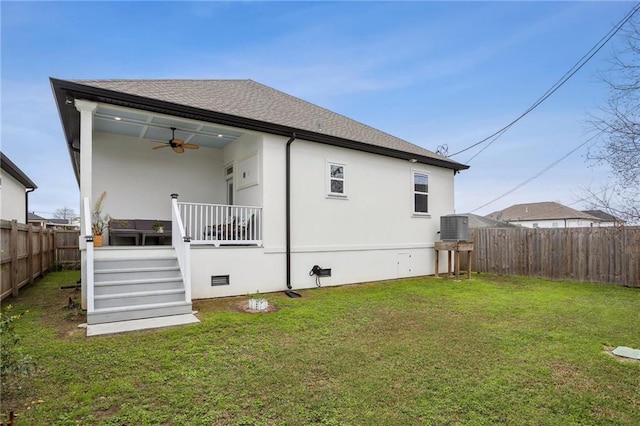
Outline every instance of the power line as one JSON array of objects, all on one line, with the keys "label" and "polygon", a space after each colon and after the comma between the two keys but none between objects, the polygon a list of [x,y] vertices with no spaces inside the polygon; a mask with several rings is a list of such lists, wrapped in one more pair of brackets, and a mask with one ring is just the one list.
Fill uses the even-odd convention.
[{"label": "power line", "polygon": [[524,112],[508,124],[482,140],[450,155],[452,157],[475,147],[491,139],[492,139],[486,146],[467,161],[468,163],[487,148],[515,124],[536,108],[554,93],[570,79],[574,75],[592,58],[603,48],[606,44],[633,16],[640,8],[640,3],[637,3],[623,18],[584,55],[550,88]]},{"label": "power line", "polygon": [[570,151],[532,176],[517,185],[505,193],[482,205],[470,211],[472,213],[493,203],[516,191],[518,189],[522,187],[540,176],[545,173],[559,163],[603,133],[602,131],[601,131],[589,138],[585,141],[581,143]]}]

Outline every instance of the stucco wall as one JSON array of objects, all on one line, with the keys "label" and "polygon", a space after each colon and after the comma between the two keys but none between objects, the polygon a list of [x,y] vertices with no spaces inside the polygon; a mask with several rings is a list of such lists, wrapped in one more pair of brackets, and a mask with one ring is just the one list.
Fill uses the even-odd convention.
[{"label": "stucco wall", "polygon": [[178,154],[167,148],[154,150],[155,143],[128,137],[95,132],[93,142],[93,187],[92,200],[97,199],[102,191],[107,191],[107,197],[103,211],[115,218],[171,220],[170,194],[177,193],[180,201],[224,203],[226,199],[222,168],[222,150],[203,147],[197,150],[187,150],[182,154]]},{"label": "stucco wall", "polygon": [[1,218],[5,220],[16,220],[20,223],[26,223],[26,198],[27,196],[25,188],[20,182],[4,171],[0,171],[1,183],[2,187],[0,196],[1,212]]},{"label": "stucco wall", "polygon": [[222,160],[225,167],[233,165],[234,172],[233,176],[234,184],[234,204],[248,206],[261,206],[263,197],[261,185],[262,179],[261,155],[262,143],[262,136],[250,133],[246,133],[223,149],[223,153]]},{"label": "stucco wall", "polygon": [[[352,150],[298,140],[291,144],[291,190],[292,288],[310,288],[316,286],[315,278],[308,275],[314,264],[332,269],[332,277],[321,278],[321,285],[327,286],[432,274],[434,270],[434,243],[438,238],[440,215],[454,213],[453,171]],[[193,248],[192,253],[192,285],[194,298],[215,297],[286,290],[285,225],[285,149],[287,138],[264,135],[260,151],[262,174],[260,184],[255,187],[263,196],[264,221],[263,248]],[[346,164],[347,199],[336,199],[326,196],[327,160]],[[429,217],[417,216],[413,214],[412,170],[429,174]],[[211,275],[230,275],[230,286],[211,286]],[[235,156],[237,151],[225,150],[225,155]]]}]

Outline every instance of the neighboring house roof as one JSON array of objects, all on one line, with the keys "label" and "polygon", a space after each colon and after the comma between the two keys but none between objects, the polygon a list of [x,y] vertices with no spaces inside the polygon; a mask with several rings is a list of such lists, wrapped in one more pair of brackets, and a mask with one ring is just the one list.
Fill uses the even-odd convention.
[{"label": "neighboring house roof", "polygon": [[62,219],[54,218],[52,219],[46,219],[49,223],[53,224],[68,225],[70,224],[70,220],[68,219]]},{"label": "neighboring house roof", "polygon": [[28,215],[28,221],[45,221],[48,220],[44,218],[39,216],[34,213],[29,212]]},{"label": "neighboring house roof", "polygon": [[624,223],[624,220],[605,212],[601,210],[584,210],[581,212],[591,215],[600,219],[607,222],[622,223]]},{"label": "neighboring house roof", "polygon": [[468,222],[469,228],[519,228],[519,226],[515,225],[502,221],[496,220],[486,217],[481,216],[474,214],[468,213],[463,215],[467,215],[469,219]]},{"label": "neighboring house roof", "polygon": [[443,167],[458,171],[468,169],[465,165],[341,115],[251,80],[62,80],[50,78],[72,156],[77,153],[77,145],[72,144],[79,139],[79,114],[73,104],[73,99],[82,99],[216,123],[290,137],[295,133],[297,138],[371,152]]},{"label": "neighboring house roof", "polygon": [[33,181],[4,154],[0,151],[0,163],[2,170],[3,170],[23,185],[26,189],[30,189],[34,190],[38,187]]},{"label": "neighboring house roof", "polygon": [[586,213],[567,207],[556,202],[542,202],[538,203],[518,204],[502,210],[494,212],[485,217],[508,222],[521,221],[548,220],[560,220],[577,219],[595,221],[601,221],[601,219]]}]

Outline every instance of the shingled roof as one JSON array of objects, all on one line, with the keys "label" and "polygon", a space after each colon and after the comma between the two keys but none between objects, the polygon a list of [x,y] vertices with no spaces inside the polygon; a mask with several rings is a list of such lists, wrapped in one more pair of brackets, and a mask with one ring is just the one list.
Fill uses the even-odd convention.
[{"label": "shingled roof", "polygon": [[492,213],[486,216],[492,219],[501,220],[506,222],[521,221],[546,220],[567,219],[579,219],[595,221],[600,221],[600,219],[586,213],[565,206],[556,202],[541,202],[537,203],[519,204]]},{"label": "shingled roof", "polygon": [[[415,157],[418,161],[458,170],[468,169],[467,166],[374,128],[251,80],[63,80],[51,79],[64,125],[65,120],[64,105],[69,98],[80,98],[162,112],[188,114],[201,119],[284,135],[298,134],[299,138],[313,141],[345,146],[356,149],[370,147],[379,148],[381,154],[404,157],[393,153],[402,153],[406,159]],[[71,136],[67,131],[68,141]]]}]

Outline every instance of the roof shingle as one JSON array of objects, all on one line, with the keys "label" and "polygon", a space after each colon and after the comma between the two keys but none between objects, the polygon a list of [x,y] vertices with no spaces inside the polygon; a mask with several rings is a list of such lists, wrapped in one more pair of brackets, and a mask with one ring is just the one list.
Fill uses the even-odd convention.
[{"label": "roof shingle", "polygon": [[71,82],[96,88],[114,91],[205,110],[212,111],[313,132],[445,161],[454,164],[460,164],[460,170],[468,167],[450,159],[344,116],[251,80],[70,80]]}]

